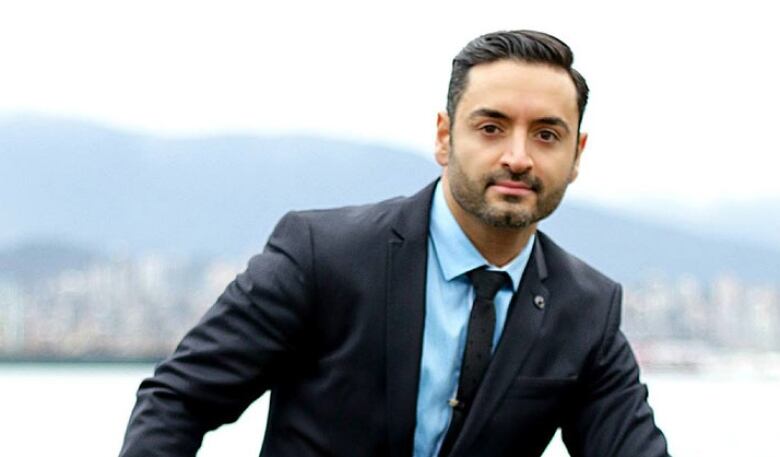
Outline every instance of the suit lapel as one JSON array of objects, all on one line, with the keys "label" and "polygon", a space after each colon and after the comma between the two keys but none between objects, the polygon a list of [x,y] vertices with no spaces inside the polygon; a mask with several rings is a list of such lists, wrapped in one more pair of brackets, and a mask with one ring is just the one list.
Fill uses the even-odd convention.
[{"label": "suit lapel", "polygon": [[452,450],[450,456],[463,456],[498,404],[519,370],[536,340],[544,318],[546,306],[550,299],[549,292],[542,282],[547,276],[547,268],[538,235],[529,263],[523,274],[520,286],[514,297],[507,321],[496,351],[478,391],[461,433]]},{"label": "suit lapel", "polygon": [[427,264],[427,243],[430,206],[434,183],[412,197],[402,210],[393,227],[393,233],[388,241],[388,263],[386,325],[386,377],[388,440],[388,455],[412,455],[424,321],[425,283]]}]

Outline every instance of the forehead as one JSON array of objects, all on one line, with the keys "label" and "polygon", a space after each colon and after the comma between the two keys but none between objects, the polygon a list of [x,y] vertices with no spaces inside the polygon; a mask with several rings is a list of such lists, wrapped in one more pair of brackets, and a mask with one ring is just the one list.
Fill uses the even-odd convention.
[{"label": "forehead", "polygon": [[499,60],[494,62],[476,65],[468,73],[467,84],[456,111],[458,117],[468,116],[475,109],[488,108],[498,110],[514,118],[556,116],[568,121],[572,125],[577,125],[578,113],[576,88],[569,74],[563,69],[545,64],[524,62],[515,60]]}]

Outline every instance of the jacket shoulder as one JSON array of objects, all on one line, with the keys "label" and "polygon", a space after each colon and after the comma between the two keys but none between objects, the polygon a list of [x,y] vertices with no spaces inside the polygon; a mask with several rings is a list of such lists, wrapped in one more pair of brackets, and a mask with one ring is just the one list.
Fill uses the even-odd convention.
[{"label": "jacket shoulder", "polygon": [[357,244],[361,241],[375,240],[377,236],[389,235],[393,232],[402,238],[409,237],[416,239],[425,237],[427,233],[432,195],[436,180],[414,195],[406,197],[396,197],[375,203],[326,209],[321,209],[289,212],[282,220],[294,220],[307,226],[313,238],[321,241],[334,242],[338,245],[339,240],[347,240]]},{"label": "jacket shoulder", "polygon": [[379,227],[391,225],[409,198],[400,196],[374,203],[323,209],[315,209],[299,211],[292,211],[285,216],[290,218],[297,219],[318,230],[331,231],[343,236],[353,232],[368,229],[374,230]]},{"label": "jacket shoulder", "polygon": [[562,248],[544,233],[538,231],[537,235],[541,244],[548,272],[551,276],[565,278],[573,288],[578,289],[580,293],[604,294],[605,291],[613,291],[619,286],[617,282],[605,274],[581,259]]}]

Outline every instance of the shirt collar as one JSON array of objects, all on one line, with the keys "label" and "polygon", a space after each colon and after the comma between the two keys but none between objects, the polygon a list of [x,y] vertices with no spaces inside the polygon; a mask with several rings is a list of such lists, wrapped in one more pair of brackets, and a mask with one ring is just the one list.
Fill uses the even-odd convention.
[{"label": "shirt collar", "polygon": [[441,179],[435,188],[432,205],[429,232],[443,277],[448,281],[478,267],[487,265],[489,270],[504,271],[509,274],[514,292],[518,289],[521,277],[530,256],[531,248],[535,240],[535,234],[530,237],[526,245],[516,257],[503,267],[496,267],[483,258],[479,251],[475,248],[453,216],[445,200]]}]

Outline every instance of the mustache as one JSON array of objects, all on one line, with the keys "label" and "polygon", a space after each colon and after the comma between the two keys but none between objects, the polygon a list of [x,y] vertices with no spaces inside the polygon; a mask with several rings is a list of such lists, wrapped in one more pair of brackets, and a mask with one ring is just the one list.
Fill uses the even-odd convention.
[{"label": "mustache", "polygon": [[544,187],[540,179],[539,179],[528,172],[519,173],[512,173],[505,170],[500,170],[487,175],[485,180],[486,184],[486,187],[493,185],[500,181],[504,181],[508,180],[524,184],[532,190],[538,193],[542,191]]}]

